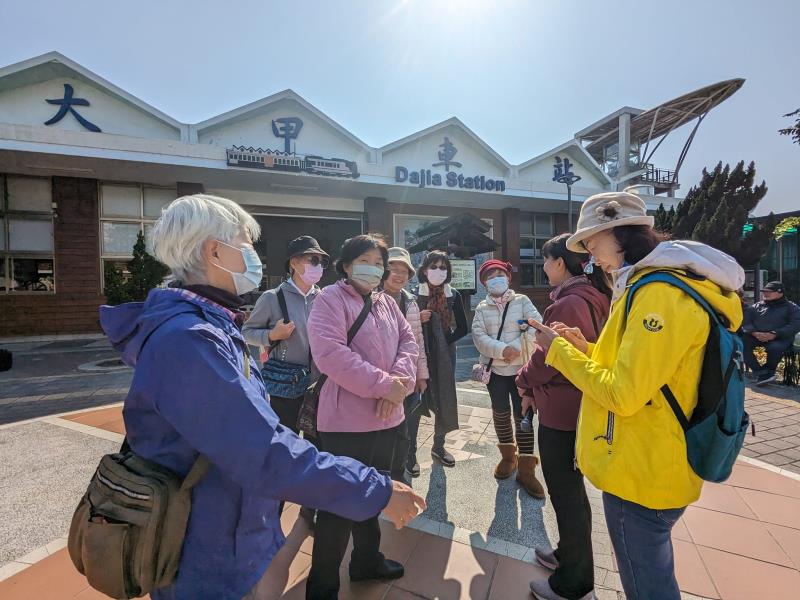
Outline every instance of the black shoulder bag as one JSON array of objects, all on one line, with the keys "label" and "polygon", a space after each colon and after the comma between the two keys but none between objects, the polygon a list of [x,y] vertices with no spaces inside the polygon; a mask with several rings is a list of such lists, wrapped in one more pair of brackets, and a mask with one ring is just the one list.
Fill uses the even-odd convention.
[{"label": "black shoulder bag", "polygon": [[[297,421],[297,428],[304,433],[304,437],[317,437],[317,413],[319,402],[319,398],[322,388],[329,377],[325,374],[321,374],[319,378],[307,388],[303,398]],[[366,297],[362,310],[348,331],[346,345],[349,346],[368,316],[372,306],[372,296],[371,294]]]}]

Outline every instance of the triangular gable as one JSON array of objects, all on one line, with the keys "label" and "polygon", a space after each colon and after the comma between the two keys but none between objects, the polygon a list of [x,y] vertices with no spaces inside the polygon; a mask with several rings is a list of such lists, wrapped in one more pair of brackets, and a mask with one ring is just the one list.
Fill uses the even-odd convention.
[{"label": "triangular gable", "polygon": [[420,169],[430,169],[444,172],[453,169],[469,175],[482,174],[500,178],[508,177],[511,165],[485,142],[457,118],[454,117],[380,148],[382,165],[390,167],[402,166],[413,170]]},{"label": "triangular gable", "polygon": [[576,140],[571,140],[563,144],[527,161],[516,167],[515,171],[520,179],[528,180],[536,182],[552,182],[557,156],[562,160],[569,159],[572,166],[571,171],[583,179],[575,185],[586,187],[604,187],[611,183],[611,180],[594,160]]},{"label": "triangular gable", "polygon": [[190,127],[190,135],[193,141],[227,147],[242,146],[284,151],[288,137],[290,150],[299,154],[345,158],[351,160],[370,160],[373,154],[373,149],[293,91],[286,90],[276,94],[214,117]]},{"label": "triangular gable", "polygon": [[[187,138],[187,128],[179,122],[57,52],[49,53],[5,67],[0,69],[0,121],[12,124],[149,138],[181,140]],[[72,103],[62,108],[71,95]]]}]

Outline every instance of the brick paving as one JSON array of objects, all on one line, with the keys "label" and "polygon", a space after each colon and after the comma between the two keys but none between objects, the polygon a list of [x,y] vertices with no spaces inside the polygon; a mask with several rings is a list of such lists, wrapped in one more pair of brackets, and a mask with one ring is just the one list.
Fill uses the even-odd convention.
[{"label": "brick paving", "polygon": [[[794,598],[800,586],[800,482],[794,474],[800,472],[800,390],[776,386],[748,389],[746,405],[756,427],[756,436],[747,436],[743,457],[732,479],[724,485],[706,485],[701,500],[691,508],[675,528],[676,569],[685,598],[743,599],[764,597],[757,586],[769,586],[771,598]],[[427,495],[439,493],[428,485],[446,483],[440,503],[443,513],[431,511],[398,535],[387,530],[387,540],[402,547],[410,568],[421,575],[393,586],[345,587],[342,598],[529,598],[526,584],[532,573],[532,544],[540,541],[526,536],[526,529],[537,528],[555,540],[552,510],[549,504],[531,504],[528,497],[513,495],[513,511],[504,514],[499,506],[507,491],[487,477],[487,485],[473,486],[476,495],[485,487],[491,490],[490,506],[482,502],[493,524],[487,528],[475,523],[475,508],[458,495],[464,478],[482,477],[489,472],[484,464],[495,460],[494,435],[485,387],[471,381],[458,382],[462,431],[448,437],[448,445],[460,461],[456,469],[441,471],[419,455],[424,472],[418,484]],[[12,423],[51,414],[122,401],[132,374],[128,371],[99,374],[77,374],[67,360],[63,369],[44,373],[27,364],[31,377],[0,376],[0,423]],[[0,567],[0,598],[38,598],[99,598],[72,569],[62,547],[63,539],[58,539]],[[599,491],[588,486],[593,513],[593,544],[595,553],[597,596],[603,600],[623,598],[616,562],[605,525]],[[93,429],[116,443],[124,430],[118,406],[45,421],[63,421],[85,434]],[[283,598],[302,597],[311,541],[303,537],[287,559]],[[472,360],[469,348],[459,348],[459,379],[466,379]],[[746,464],[748,457],[773,465],[773,471]],[[433,428],[423,419],[421,438]],[[510,532],[498,525],[519,520]]]},{"label": "brick paving", "polygon": [[763,388],[751,387],[747,390],[746,407],[755,427],[755,436],[747,434],[742,455],[757,459],[789,471],[800,474],[800,389],[777,385],[773,385]]}]

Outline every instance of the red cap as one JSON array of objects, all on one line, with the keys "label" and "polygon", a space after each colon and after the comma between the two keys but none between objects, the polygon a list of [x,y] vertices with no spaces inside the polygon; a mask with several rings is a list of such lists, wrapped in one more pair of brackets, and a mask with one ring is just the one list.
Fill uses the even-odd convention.
[{"label": "red cap", "polygon": [[485,273],[493,269],[500,269],[504,271],[511,277],[512,275],[512,267],[511,263],[510,263],[496,259],[492,259],[487,261],[480,266],[479,273],[479,280],[483,281],[483,277]]}]

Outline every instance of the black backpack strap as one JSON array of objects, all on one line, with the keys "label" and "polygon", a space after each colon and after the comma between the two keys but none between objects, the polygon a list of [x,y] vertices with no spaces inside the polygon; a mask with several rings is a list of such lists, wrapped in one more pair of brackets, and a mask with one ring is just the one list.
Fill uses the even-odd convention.
[{"label": "black backpack strap", "polygon": [[365,321],[372,307],[372,295],[370,294],[365,299],[362,309],[357,318],[348,331],[347,336],[347,345],[349,346],[355,336]]},{"label": "black backpack strap", "polygon": [[[288,313],[288,308],[286,303],[286,299],[282,289],[279,287],[276,294],[279,305],[284,323],[288,323],[290,321]],[[271,353],[279,344],[283,340],[276,340],[271,342],[269,349]]]},{"label": "black backpack strap", "polygon": [[399,306],[402,314],[405,318],[407,314],[408,302],[405,290],[401,290],[400,295],[400,301]]},{"label": "black backpack strap", "polygon": [[581,297],[586,303],[588,307],[591,318],[593,325],[594,332],[596,337],[599,337],[600,331],[595,313],[594,308],[589,300],[582,296]]},{"label": "black backpack strap", "polygon": [[673,393],[666,383],[661,389],[662,392],[680,424],[685,433],[689,428],[689,422]]},{"label": "black backpack strap", "polygon": [[286,324],[290,321],[288,313],[288,309],[285,296],[283,291],[280,287],[277,292],[277,297],[283,320]]},{"label": "black backpack strap", "polygon": [[[498,333],[496,339],[499,341],[502,335],[506,318],[511,302],[511,300],[509,300],[506,305],[502,316],[500,325]],[[486,371],[490,370],[494,360],[493,356],[489,360],[486,366]]]},{"label": "black backpack strap", "polygon": [[[366,297],[361,311],[356,319],[347,332],[347,338],[346,345],[349,346],[368,316],[372,306],[372,296],[371,294]],[[314,385],[316,390],[321,391],[322,387],[328,379],[327,375],[322,373]]]}]

